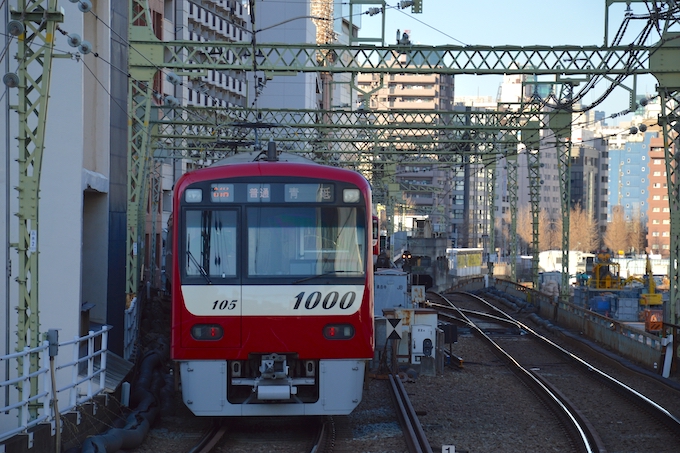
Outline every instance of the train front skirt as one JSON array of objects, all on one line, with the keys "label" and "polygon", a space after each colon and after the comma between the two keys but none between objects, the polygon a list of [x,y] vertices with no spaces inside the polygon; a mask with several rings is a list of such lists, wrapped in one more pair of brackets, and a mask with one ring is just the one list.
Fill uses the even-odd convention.
[{"label": "train front skirt", "polygon": [[[238,377],[238,373],[234,373],[233,363],[226,361],[179,361],[181,377],[183,402],[196,416],[246,416],[301,415],[345,415],[351,413],[361,401],[366,361],[353,359],[337,360],[320,360],[311,376],[292,378],[288,376],[285,357],[274,354],[263,357],[261,373],[256,379]],[[314,397],[299,398],[297,393],[309,395],[311,390]],[[244,398],[235,396],[239,391],[242,395],[244,390],[249,394]]]}]

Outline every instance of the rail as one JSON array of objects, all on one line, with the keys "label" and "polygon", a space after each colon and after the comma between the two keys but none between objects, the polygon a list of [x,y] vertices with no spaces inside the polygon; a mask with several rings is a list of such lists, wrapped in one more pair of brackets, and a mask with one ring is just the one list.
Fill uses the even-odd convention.
[{"label": "rail", "polygon": [[[56,414],[70,412],[105,391],[107,345],[109,326],[103,326],[101,330],[95,332],[91,331],[85,336],[59,343],[54,356],[54,372],[50,371],[50,343],[46,340],[39,346],[11,354],[0,356],[0,369],[9,370],[11,378],[0,382],[0,393],[4,400],[0,406],[0,442],[22,433],[42,423],[53,423],[56,419]],[[58,354],[59,349],[70,349],[71,354]],[[38,363],[38,369],[31,372],[30,363]],[[53,392],[52,388],[56,389],[56,399]],[[52,403],[57,400],[56,409]]]},{"label": "rail", "polygon": [[390,384],[398,415],[401,423],[408,448],[410,453],[433,453],[431,448],[404,387],[400,379],[391,374],[389,376]]}]

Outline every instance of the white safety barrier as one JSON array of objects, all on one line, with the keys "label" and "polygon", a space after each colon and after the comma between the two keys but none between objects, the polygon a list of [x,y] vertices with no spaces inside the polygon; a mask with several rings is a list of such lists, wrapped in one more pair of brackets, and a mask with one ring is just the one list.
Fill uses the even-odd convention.
[{"label": "white safety barrier", "polygon": [[105,326],[100,330],[63,343],[53,344],[46,340],[40,346],[33,348],[26,348],[22,351],[0,357],[0,369],[3,377],[11,377],[0,382],[0,442],[24,432],[41,423],[55,424],[56,414],[63,414],[72,411],[105,391],[106,365],[108,334],[110,327]]}]

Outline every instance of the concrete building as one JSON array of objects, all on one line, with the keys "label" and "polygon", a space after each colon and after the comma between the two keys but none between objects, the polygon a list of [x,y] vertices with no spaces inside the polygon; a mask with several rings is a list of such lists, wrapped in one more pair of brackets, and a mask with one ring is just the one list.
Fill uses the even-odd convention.
[{"label": "concrete building", "polygon": [[[396,165],[396,180],[400,187],[402,199],[397,201],[393,223],[395,228],[409,230],[413,223],[409,218],[429,219],[437,236],[448,237],[456,233],[457,225],[462,224],[463,216],[456,217],[453,211],[455,205],[463,202],[463,186],[460,182],[463,173],[456,171],[456,166],[449,162],[442,164],[433,153],[428,159],[426,148],[421,162]],[[453,77],[449,75],[392,74],[383,78],[376,74],[358,74],[357,85],[360,90],[367,92],[375,90],[364,107],[369,110],[389,110],[448,111],[452,109],[454,85]],[[393,58],[406,59],[406,54],[395,54]],[[396,134],[408,133],[404,131]]]},{"label": "concrete building", "polygon": [[[165,2],[168,6],[175,3],[176,9],[167,8],[163,13],[161,22],[154,21],[154,24],[162,24],[162,30],[156,31],[166,40],[185,40],[197,42],[215,41],[238,42],[251,42],[250,13],[240,0],[184,0],[176,2]],[[245,72],[236,70],[222,71],[209,70],[206,74],[187,77],[186,82],[176,88],[164,80],[162,89],[165,94],[173,94],[185,105],[192,105],[210,107],[220,107],[245,106],[248,83]],[[234,59],[235,55],[228,55],[228,59]],[[155,7],[150,3],[150,9]]]},{"label": "concrete building", "polygon": [[[510,213],[510,193],[508,189],[508,165],[515,162],[517,166],[517,204],[518,210],[523,209],[527,210],[530,205],[529,174],[527,163],[527,150],[523,143],[510,150],[506,150],[511,154],[516,154],[517,158],[509,161],[503,157],[496,163],[496,190],[493,208],[495,212],[494,242],[499,256],[505,256],[508,252],[511,222]],[[560,186],[557,155],[557,151],[554,145],[555,140],[554,133],[542,129],[539,142],[539,159],[540,163],[539,176],[542,181],[539,196],[539,209],[544,210],[548,219],[555,220],[561,216],[560,193]],[[465,102],[490,110],[498,110],[500,104],[505,108],[514,111],[527,107],[526,103],[537,88],[525,75],[508,75],[503,78],[495,104],[491,103],[484,99],[464,99]],[[482,247],[482,240],[476,245],[472,246]],[[541,86],[539,92],[547,91]]]},{"label": "concrete building", "polygon": [[587,215],[598,223],[598,230],[601,236],[606,231],[608,199],[609,163],[609,152],[607,148],[607,140],[594,130],[581,127],[576,124],[572,131],[571,168],[571,194],[570,207],[580,206]]},{"label": "concrete building", "polygon": [[625,221],[630,221],[636,218],[646,218],[648,206],[649,166],[649,146],[651,138],[655,133],[649,133],[629,135],[628,140],[622,148],[609,148],[609,155],[610,179],[609,184],[608,215],[611,222],[612,206],[623,206]]},{"label": "concrete building", "polygon": [[668,258],[670,254],[670,211],[666,169],[664,155],[665,151],[662,137],[655,137],[650,139],[649,158],[649,183],[648,188],[649,202],[647,214],[647,240],[648,252],[654,255],[659,255],[663,258]]}]

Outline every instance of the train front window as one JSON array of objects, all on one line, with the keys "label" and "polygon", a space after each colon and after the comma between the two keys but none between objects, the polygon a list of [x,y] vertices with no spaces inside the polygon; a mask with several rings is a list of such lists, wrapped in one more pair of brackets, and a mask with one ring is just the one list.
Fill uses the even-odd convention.
[{"label": "train front window", "polygon": [[355,277],[363,275],[365,271],[366,245],[364,223],[365,217],[364,211],[351,207],[288,207],[251,207],[247,208],[248,252],[248,275],[252,277],[277,276],[309,276],[326,274],[330,275],[335,274],[339,277]]},{"label": "train front window", "polygon": [[202,276],[207,279],[232,277],[236,276],[237,263],[236,250],[236,235],[237,215],[236,211],[216,210],[187,210],[186,215],[186,228],[184,269],[187,276]]}]

